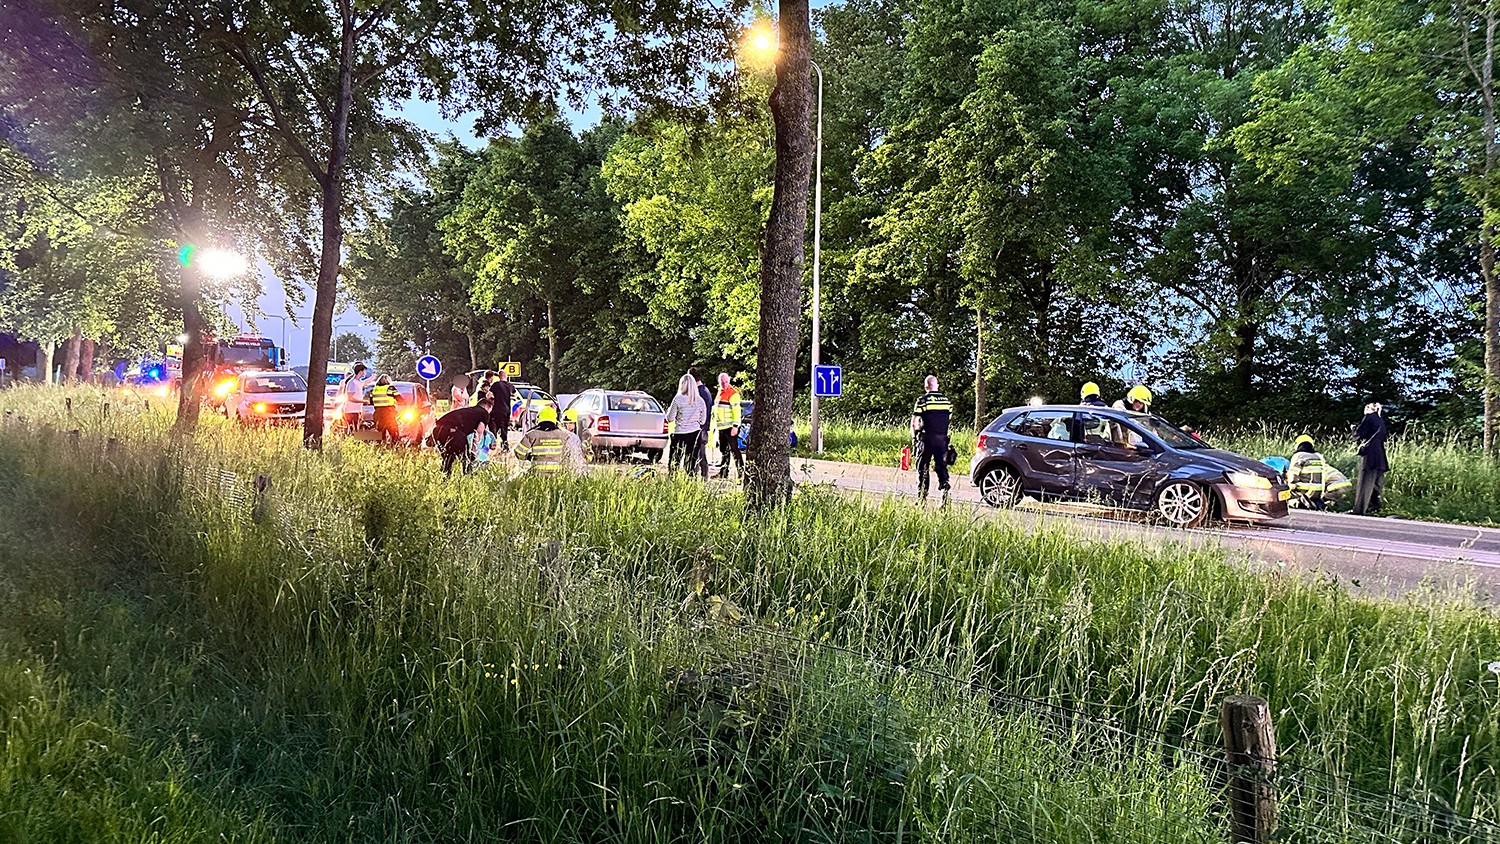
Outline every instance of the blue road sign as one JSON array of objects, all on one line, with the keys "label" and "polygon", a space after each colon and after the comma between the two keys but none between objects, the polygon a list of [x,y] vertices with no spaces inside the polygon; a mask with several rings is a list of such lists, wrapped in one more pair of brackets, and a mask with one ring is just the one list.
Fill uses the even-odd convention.
[{"label": "blue road sign", "polygon": [[416,361],[416,367],[417,373],[422,379],[430,380],[438,378],[442,371],[442,364],[435,356],[429,355],[425,355]]},{"label": "blue road sign", "polygon": [[821,365],[814,368],[814,395],[818,397],[842,397],[842,372],[840,366],[832,365]]}]

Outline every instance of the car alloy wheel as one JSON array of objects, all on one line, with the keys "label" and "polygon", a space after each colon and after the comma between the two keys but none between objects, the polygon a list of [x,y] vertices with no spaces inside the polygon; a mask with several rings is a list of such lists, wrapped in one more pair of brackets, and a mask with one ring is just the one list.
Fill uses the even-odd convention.
[{"label": "car alloy wheel", "polygon": [[1195,527],[1205,520],[1208,510],[1208,502],[1203,492],[1198,485],[1187,481],[1174,481],[1161,488],[1156,495],[1156,514],[1170,525],[1183,528]]},{"label": "car alloy wheel", "polygon": [[1002,466],[987,471],[980,477],[978,485],[983,500],[991,506],[1003,508],[1014,506],[1020,498],[1020,479],[1016,472],[1008,467]]}]

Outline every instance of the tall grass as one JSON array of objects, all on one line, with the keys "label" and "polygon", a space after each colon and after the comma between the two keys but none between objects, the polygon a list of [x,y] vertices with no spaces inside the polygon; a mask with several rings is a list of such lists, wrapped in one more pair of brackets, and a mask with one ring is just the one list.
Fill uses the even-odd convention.
[{"label": "tall grass", "polygon": [[[293,431],[244,433],[213,423],[186,449],[159,436],[162,419],[76,396],[71,420],[56,393],[9,391],[0,402],[27,415],[30,428],[0,433],[0,661],[50,677],[48,737],[82,721],[107,725],[136,780],[101,773],[76,752],[62,750],[52,764],[117,788],[129,828],[157,822],[173,795],[196,813],[178,827],[255,839],[267,831],[316,840],[860,840],[906,832],[927,840],[1126,840],[1140,806],[1188,807],[1152,821],[1153,836],[1199,841],[1220,835],[1211,781],[1179,769],[1057,745],[1023,717],[999,731],[970,706],[892,690],[854,664],[794,665],[780,647],[734,645],[719,619],[729,614],[880,659],[934,670],[1111,718],[1130,729],[1212,740],[1218,701],[1230,693],[1255,692],[1271,699],[1287,758],[1490,819],[1500,818],[1500,688],[1488,662],[1500,658],[1500,621],[1464,603],[1364,601],[1331,584],[1253,573],[1212,551],[1081,541],[1059,529],[1028,530],[888,504],[874,509],[811,491],[769,516],[747,515],[737,497],[712,497],[694,482],[474,477],[444,482],[430,459],[348,442],[308,455]],[[34,833],[36,815],[73,819],[87,840],[133,840],[40,786],[47,774],[18,765],[10,732],[4,732],[0,816]],[[254,473],[272,476],[272,508],[257,522],[244,495]],[[75,423],[90,432],[75,455],[62,431]],[[128,441],[110,461],[97,438],[113,433]]]}]

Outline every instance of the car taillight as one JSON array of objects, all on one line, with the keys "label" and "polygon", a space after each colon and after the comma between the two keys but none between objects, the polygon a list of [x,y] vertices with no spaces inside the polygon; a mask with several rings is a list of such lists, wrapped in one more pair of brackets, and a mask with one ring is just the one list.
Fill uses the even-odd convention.
[{"label": "car taillight", "polygon": [[662,425],[662,434],[669,434],[669,425],[665,418],[663,418]]},{"label": "car taillight", "polygon": [[610,423],[610,418],[607,416],[599,416],[597,422],[597,430],[600,431],[607,432],[611,430]]},{"label": "car taillight", "polygon": [[976,450],[984,450],[987,446],[988,435],[982,432],[978,437],[976,445]]}]

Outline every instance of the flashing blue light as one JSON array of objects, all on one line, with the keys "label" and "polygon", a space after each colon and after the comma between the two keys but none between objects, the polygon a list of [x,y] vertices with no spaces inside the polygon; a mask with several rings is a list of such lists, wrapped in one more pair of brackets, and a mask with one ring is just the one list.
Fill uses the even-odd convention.
[{"label": "flashing blue light", "polygon": [[161,366],[152,366],[148,372],[149,377],[153,380],[161,380],[163,376],[163,370]]}]

